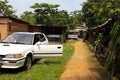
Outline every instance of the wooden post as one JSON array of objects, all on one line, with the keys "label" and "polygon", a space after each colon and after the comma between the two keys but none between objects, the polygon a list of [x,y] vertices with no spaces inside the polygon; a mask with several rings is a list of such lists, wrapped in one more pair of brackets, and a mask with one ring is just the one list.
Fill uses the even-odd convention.
[{"label": "wooden post", "polygon": [[63,42],[63,35],[60,35],[61,39],[61,45]]}]

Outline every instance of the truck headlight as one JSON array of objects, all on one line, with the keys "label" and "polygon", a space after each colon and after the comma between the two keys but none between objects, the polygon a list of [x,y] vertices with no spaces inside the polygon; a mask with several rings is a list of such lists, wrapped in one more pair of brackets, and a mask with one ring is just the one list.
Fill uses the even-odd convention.
[{"label": "truck headlight", "polygon": [[6,58],[21,58],[22,56],[22,54],[8,54],[7,53]]}]

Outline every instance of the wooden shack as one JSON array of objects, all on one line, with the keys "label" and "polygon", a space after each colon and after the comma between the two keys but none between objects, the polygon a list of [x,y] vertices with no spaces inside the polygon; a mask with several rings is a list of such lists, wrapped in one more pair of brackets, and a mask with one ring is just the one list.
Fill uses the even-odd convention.
[{"label": "wooden shack", "polygon": [[29,25],[29,31],[32,32],[42,32],[41,28],[38,26],[33,25]]},{"label": "wooden shack", "polygon": [[24,21],[20,19],[8,17],[0,17],[0,40],[3,39],[10,34],[14,32],[34,32],[39,31],[40,32],[41,31],[40,28],[34,26],[29,24],[29,23]]},{"label": "wooden shack", "polygon": [[41,32],[45,33],[47,36],[56,36],[57,37],[58,36],[59,37],[60,35],[61,43],[66,42],[66,33],[67,27],[65,26],[40,26],[41,30]]},{"label": "wooden shack", "polygon": [[5,37],[14,32],[41,32],[46,34],[47,35],[60,35],[62,39],[62,42],[65,42],[66,40],[66,31],[67,27],[65,26],[40,26],[32,25],[27,22],[24,21],[20,19],[9,17],[0,17],[0,40],[4,39]]}]

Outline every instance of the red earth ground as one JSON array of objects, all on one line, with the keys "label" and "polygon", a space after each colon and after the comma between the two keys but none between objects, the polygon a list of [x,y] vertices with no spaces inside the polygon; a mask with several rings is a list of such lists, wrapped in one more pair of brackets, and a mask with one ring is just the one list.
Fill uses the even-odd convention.
[{"label": "red earth ground", "polygon": [[65,70],[62,74],[60,80],[109,80],[108,77],[108,75],[106,71],[98,62],[93,53],[91,53],[87,45],[81,40],[73,44],[75,48],[75,51],[73,55],[69,61],[68,62],[66,66],[65,65]]}]

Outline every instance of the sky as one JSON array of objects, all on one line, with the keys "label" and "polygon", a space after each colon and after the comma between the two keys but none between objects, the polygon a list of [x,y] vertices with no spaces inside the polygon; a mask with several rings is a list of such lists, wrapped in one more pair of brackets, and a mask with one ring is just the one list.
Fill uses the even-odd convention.
[{"label": "sky", "polygon": [[65,10],[69,12],[76,10],[81,10],[82,8],[81,4],[84,2],[86,2],[86,0],[71,0],[73,1],[69,0],[8,0],[10,5],[12,5],[14,10],[17,10],[16,14],[20,16],[20,14],[21,14],[26,11],[31,11],[33,10],[29,7],[35,4],[36,3],[42,3],[57,4],[61,6],[57,8],[60,10]]}]

